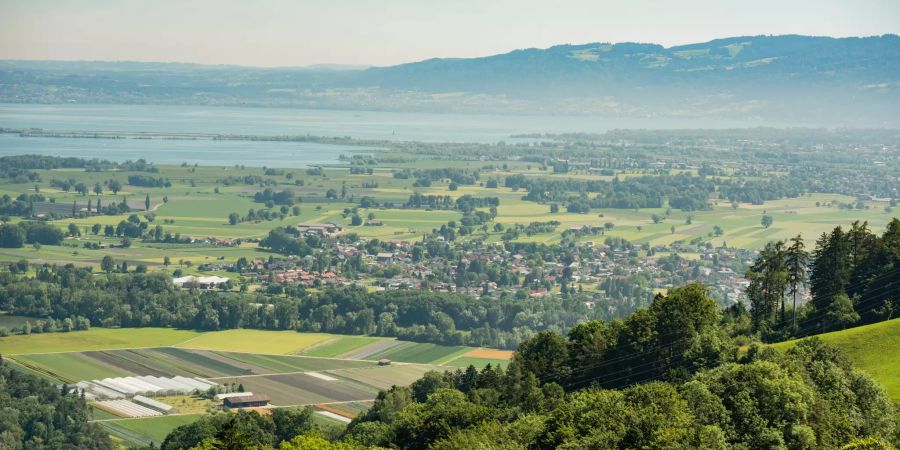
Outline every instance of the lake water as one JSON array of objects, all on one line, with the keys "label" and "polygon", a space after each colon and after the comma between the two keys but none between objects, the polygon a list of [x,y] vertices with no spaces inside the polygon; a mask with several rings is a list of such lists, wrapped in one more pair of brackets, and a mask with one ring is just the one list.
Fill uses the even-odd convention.
[{"label": "lake water", "polygon": [[36,154],[68,157],[97,158],[120,162],[142,158],[157,164],[172,164],[177,165],[182,163],[208,165],[232,166],[237,164],[254,167],[302,167],[337,163],[340,154],[348,155],[353,151],[378,150],[366,147],[298,142],[229,141],[152,139],[104,139],[21,137],[11,134],[0,134],[0,156],[27,154]]},{"label": "lake water", "polygon": [[[618,128],[670,129],[675,128],[722,128],[755,126],[764,124],[739,121],[697,119],[613,119],[584,116],[532,116],[415,113],[226,107],[134,105],[58,105],[0,104],[0,127],[82,131],[136,131],[170,133],[200,133],[276,135],[350,136],[356,138],[440,142],[488,142],[511,141],[510,135],[530,133],[602,132]],[[100,158],[120,161],[142,157],[159,164],[186,163],[286,167],[333,163],[341,153],[348,153],[361,147],[304,143],[249,142],[245,141],[104,139],[26,138],[3,134],[0,138],[0,155],[29,153]]]}]

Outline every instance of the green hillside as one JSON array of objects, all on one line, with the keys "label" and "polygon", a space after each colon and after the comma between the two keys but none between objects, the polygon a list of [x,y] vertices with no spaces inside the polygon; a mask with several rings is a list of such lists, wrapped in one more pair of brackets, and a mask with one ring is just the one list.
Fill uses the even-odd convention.
[{"label": "green hillside", "polygon": [[[889,321],[877,323],[870,325],[819,335],[821,339],[844,350],[855,366],[869,373],[881,383],[887,390],[889,395],[894,402],[900,403],[900,317]],[[798,341],[794,340],[775,344],[775,348],[784,349],[788,348]]]}]

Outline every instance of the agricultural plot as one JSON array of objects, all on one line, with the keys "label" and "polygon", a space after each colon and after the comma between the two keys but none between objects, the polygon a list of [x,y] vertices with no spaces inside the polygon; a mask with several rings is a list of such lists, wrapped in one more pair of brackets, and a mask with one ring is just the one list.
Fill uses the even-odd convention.
[{"label": "agricultural plot", "polygon": [[109,433],[124,446],[147,446],[154,445],[158,447],[169,433],[179,426],[192,423],[202,416],[198,414],[191,414],[135,419],[128,419],[108,420],[100,422]]},{"label": "agricultural plot", "polygon": [[335,335],[320,333],[300,333],[293,331],[272,331],[240,329],[205,333],[192,340],[180,343],[178,347],[199,349],[254,353],[283,354],[296,354],[307,348],[335,337]]},{"label": "agricultural plot", "polygon": [[[367,409],[380,390],[396,385],[409,385],[430,370],[449,370],[472,364],[478,367],[503,362],[510,352],[409,342],[389,338],[252,330],[236,330],[203,333],[166,329],[143,329],[113,330],[96,328],[91,331],[17,336],[0,340],[0,349],[13,349],[9,362],[24,371],[33,372],[51,381],[72,384],[80,381],[133,376],[176,377],[199,378],[234,389],[238,384],[246,391],[268,396],[272,406],[317,405],[324,412],[315,416],[316,423],[324,427],[342,428],[348,419]],[[158,445],[173,428],[194,420],[210,408],[211,402],[184,395],[161,397],[183,415],[134,419],[120,419],[101,409],[93,408],[93,420],[98,421],[123,445]],[[380,367],[375,361],[382,358],[391,359],[395,363]],[[32,348],[42,350],[37,353],[29,352]],[[163,346],[151,345],[163,341]]]},{"label": "agricultural plot", "polygon": [[271,404],[275,406],[308,405],[310,404],[369,400],[374,399],[377,394],[377,389],[356,383],[346,383],[339,381],[328,381],[303,373],[283,374],[222,378],[212,380],[224,384],[241,384],[246,391],[267,395],[271,400]]},{"label": "agricultural plot", "polygon": [[341,357],[349,359],[372,359],[371,356],[385,351],[388,349],[404,344],[402,341],[392,340],[381,340],[363,346],[342,355]]},{"label": "agricultural plot", "polygon": [[39,354],[27,356],[14,356],[15,361],[35,371],[44,373],[53,378],[69,383],[73,383],[83,380],[100,379],[110,377],[126,376],[130,372],[111,365],[101,364],[83,353],[58,353],[54,354]]},{"label": "agricultural plot", "polygon": [[348,360],[302,356],[286,356],[240,353],[222,353],[221,355],[235,361],[253,365],[254,367],[274,373],[318,371],[371,366],[372,362]]},{"label": "agricultural plot", "polygon": [[86,331],[77,331],[66,333],[53,333],[11,336],[0,338],[0,354],[9,355],[113,349],[168,346],[182,342],[200,335],[201,333],[189,330],[180,330],[165,328],[130,328],[126,329],[108,328],[94,328]]},{"label": "agricultural plot", "polygon": [[382,342],[388,340],[383,338],[376,338],[361,336],[340,336],[304,350],[301,354],[305,356],[330,357],[344,357],[350,359],[364,359],[362,358],[353,358],[344,355],[350,355],[354,354],[356,350],[363,348],[371,344]]},{"label": "agricultural plot", "polygon": [[471,365],[481,369],[489,364],[493,367],[499,366],[504,367],[508,364],[513,355],[513,351],[482,348],[478,348],[464,353],[460,355],[443,361],[441,365],[465,368]]},{"label": "agricultural plot", "polygon": [[470,350],[470,348],[459,346],[443,346],[435,344],[429,344],[406,342],[399,344],[380,352],[369,355],[366,359],[378,360],[384,358],[394,361],[427,364],[442,360],[451,357],[456,353]]},{"label": "agricultural plot", "polygon": [[433,370],[444,370],[440,367],[426,365],[410,364],[393,364],[393,365],[374,368],[365,368],[338,370],[329,372],[330,375],[343,379],[352,380],[367,385],[371,386],[379,390],[389,389],[393,386],[399,386],[408,385],[422,377],[427,372]]}]

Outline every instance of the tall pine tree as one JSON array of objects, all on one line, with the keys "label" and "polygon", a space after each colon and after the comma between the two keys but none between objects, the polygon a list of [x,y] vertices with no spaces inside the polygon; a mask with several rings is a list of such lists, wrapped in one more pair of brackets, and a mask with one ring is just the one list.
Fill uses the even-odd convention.
[{"label": "tall pine tree", "polygon": [[785,253],[785,267],[787,272],[789,287],[789,292],[792,298],[792,328],[796,330],[797,322],[797,298],[800,288],[806,285],[807,279],[807,266],[809,259],[809,254],[805,249],[805,245],[800,234],[790,240],[791,244],[787,249]]},{"label": "tall pine tree", "polygon": [[837,227],[829,234],[823,234],[817,242],[816,248],[813,253],[813,261],[811,267],[810,286],[812,294],[813,315],[820,317],[828,311],[836,296],[846,293],[846,289],[850,281],[851,271],[851,261],[850,248],[847,237],[841,227]]}]

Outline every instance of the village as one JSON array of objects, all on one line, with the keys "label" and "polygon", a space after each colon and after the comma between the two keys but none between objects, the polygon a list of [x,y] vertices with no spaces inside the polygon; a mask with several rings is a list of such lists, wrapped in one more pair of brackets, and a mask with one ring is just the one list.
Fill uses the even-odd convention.
[{"label": "village", "polygon": [[[309,225],[301,224],[296,227],[300,235],[322,238],[321,248],[306,256],[288,255],[248,260],[243,257],[235,263],[206,263],[197,268],[202,271],[223,271],[236,272],[249,283],[275,294],[292,289],[322,289],[347,286],[364,286],[372,290],[420,289],[435,292],[449,292],[478,297],[537,299],[565,294],[578,295],[589,308],[607,308],[612,315],[618,310],[647,302],[657,293],[680,284],[696,281],[706,284],[715,298],[724,306],[732,305],[744,299],[748,281],[742,277],[759,251],[715,246],[708,244],[636,245],[619,238],[607,238],[601,241],[569,241],[553,245],[506,242],[461,241],[448,242],[438,235],[420,242],[390,241],[362,238],[354,234],[339,234],[343,228],[334,224]],[[206,289],[219,288],[230,279],[216,276],[194,277],[175,278],[176,286]],[[581,230],[573,227],[572,234]]]}]

